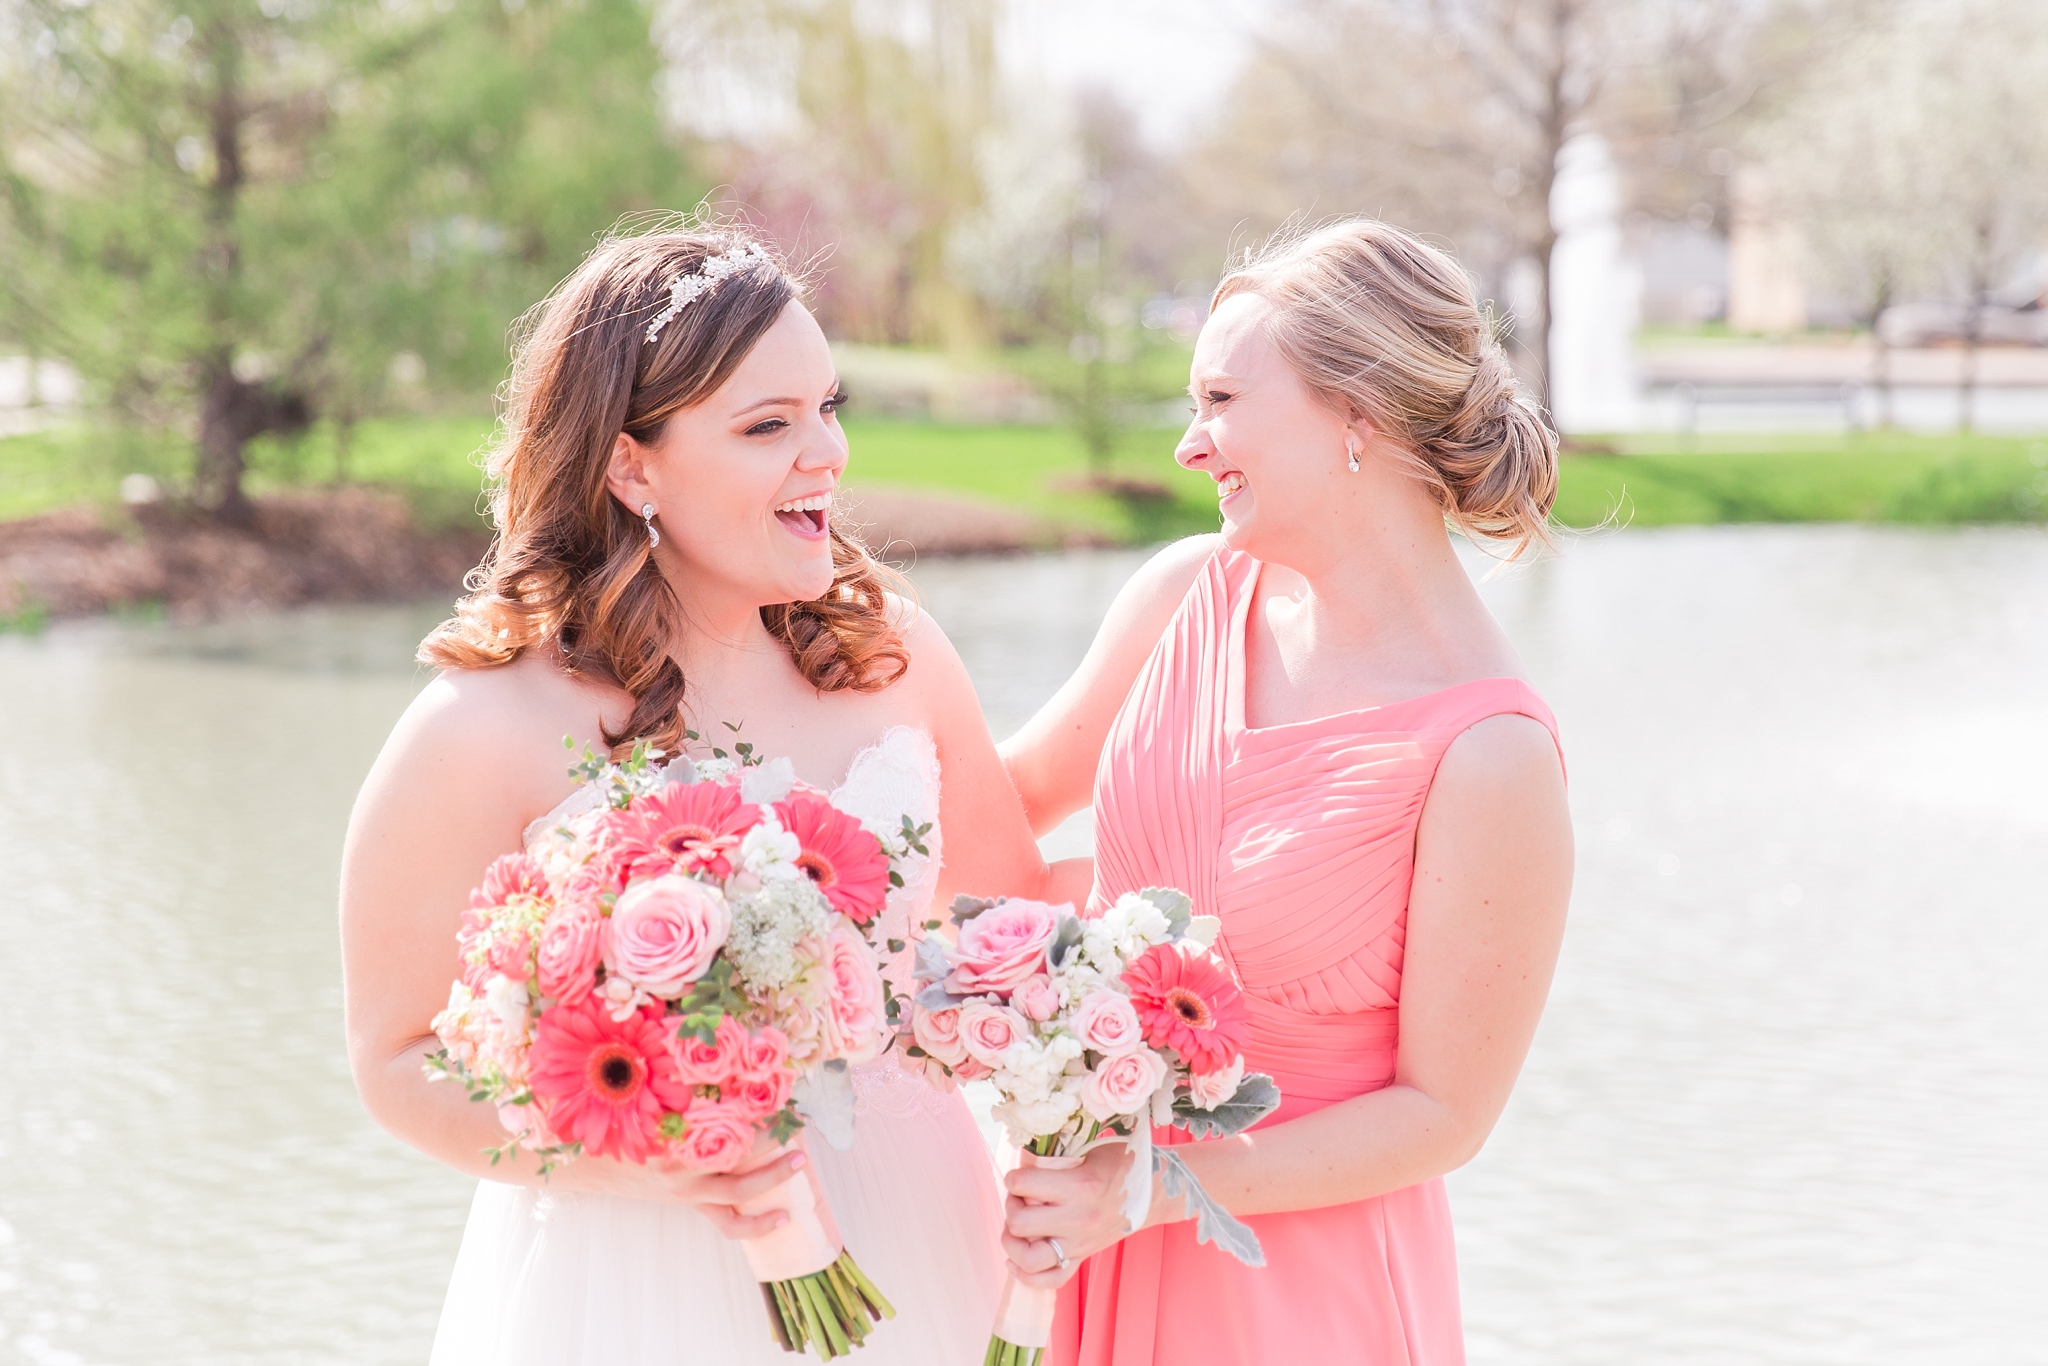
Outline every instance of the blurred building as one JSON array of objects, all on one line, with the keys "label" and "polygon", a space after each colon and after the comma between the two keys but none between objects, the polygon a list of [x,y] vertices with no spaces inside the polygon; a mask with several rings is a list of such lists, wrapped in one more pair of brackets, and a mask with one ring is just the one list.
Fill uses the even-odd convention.
[{"label": "blurred building", "polygon": [[1800,272],[1801,242],[1796,224],[1781,208],[1762,169],[1744,166],[1736,171],[1730,182],[1730,224],[1727,249],[1728,267],[1727,323],[1734,331],[1780,334],[1804,330],[1808,321],[1806,289]]}]

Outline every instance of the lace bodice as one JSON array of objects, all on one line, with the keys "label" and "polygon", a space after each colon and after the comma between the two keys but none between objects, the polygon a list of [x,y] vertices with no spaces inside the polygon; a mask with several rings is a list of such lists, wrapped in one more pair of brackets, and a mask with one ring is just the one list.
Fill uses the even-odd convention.
[{"label": "lace bodice", "polygon": [[[905,886],[891,892],[881,918],[880,940],[910,941],[912,927],[926,917],[942,864],[942,833],[939,826],[940,768],[933,738],[921,728],[892,726],[855,758],[843,783],[831,793],[835,805],[873,827],[895,826],[905,814],[918,824],[932,824],[925,841],[930,857],[911,854],[900,868]],[[855,1116],[875,1111],[899,1115],[942,1112],[946,1098],[918,1074],[899,1067],[897,1051],[893,1048],[877,1059],[854,1069]],[[912,952],[908,949],[884,962],[884,972],[900,995],[913,992]]]},{"label": "lace bodice", "polygon": [[[896,828],[903,816],[932,827],[925,840],[930,856],[911,854],[899,867],[905,885],[890,892],[879,925],[876,941],[911,941],[911,927],[926,916],[942,863],[942,832],[938,824],[941,783],[936,747],[930,735],[920,727],[892,726],[854,757],[844,780],[830,793],[833,804],[877,831]],[[939,1113],[946,1099],[918,1074],[901,1069],[894,1048],[876,1060],[853,1069],[856,1116],[874,1110],[901,1115],[918,1112]],[[601,799],[599,788],[581,785],[558,806],[526,827],[523,840],[529,844],[552,824],[594,808]],[[914,991],[911,950],[887,958],[883,971],[900,995]]]}]

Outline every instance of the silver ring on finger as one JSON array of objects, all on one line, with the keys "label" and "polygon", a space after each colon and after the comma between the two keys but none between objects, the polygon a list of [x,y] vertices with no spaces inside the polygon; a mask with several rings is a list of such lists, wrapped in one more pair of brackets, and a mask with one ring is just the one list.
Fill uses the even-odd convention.
[{"label": "silver ring on finger", "polygon": [[1072,1263],[1058,1239],[1049,1237],[1047,1241],[1056,1256],[1057,1269],[1063,1272],[1067,1270]]}]

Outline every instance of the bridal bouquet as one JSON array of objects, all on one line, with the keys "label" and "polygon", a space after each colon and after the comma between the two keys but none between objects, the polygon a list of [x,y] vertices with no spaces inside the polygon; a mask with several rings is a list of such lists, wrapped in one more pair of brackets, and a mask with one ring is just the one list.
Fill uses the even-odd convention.
[{"label": "bridal bouquet", "polygon": [[[463,972],[433,1025],[444,1049],[428,1058],[428,1074],[462,1082],[473,1100],[493,1104],[510,1137],[492,1162],[521,1146],[539,1155],[542,1172],[585,1152],[637,1163],[668,1157],[698,1171],[729,1172],[748,1157],[760,1133],[787,1145],[808,1119],[838,1148],[851,1141],[851,1067],[880,1053],[897,1010],[870,941],[902,858],[923,849],[928,826],[871,829],[795,779],[787,759],[763,763],[742,743],[738,756],[654,766],[660,753],[639,745],[623,766],[586,755],[571,772],[601,795],[591,810],[559,820],[520,853],[500,857],[484,874],[459,934]],[[743,1244],[782,1347],[830,1357],[851,1351],[892,1308],[846,1252],[810,1164],[742,1212],[785,1211],[782,1227]]]},{"label": "bridal bouquet", "polygon": [[[917,977],[924,985],[911,1008],[909,1055],[949,1078],[990,1081],[1003,1099],[993,1109],[1028,1164],[1071,1167],[1102,1142],[1129,1142],[1139,1151],[1125,1205],[1133,1228],[1143,1222],[1155,1171],[1169,1196],[1185,1197],[1196,1217],[1198,1241],[1214,1241],[1249,1265],[1264,1265],[1256,1236],[1210,1199],[1172,1149],[1151,1147],[1151,1126],[1173,1124],[1200,1138],[1237,1133],[1276,1109],[1280,1094],[1269,1076],[1246,1073],[1241,1048],[1249,1027],[1248,1013],[1229,967],[1211,949],[1221,922],[1193,915],[1190,899],[1178,890],[1150,888],[1123,896],[1095,919],[1033,901],[957,898],[951,911],[959,933],[951,949],[929,938],[919,941]],[[1021,1285],[1012,1274],[1003,1295],[984,1366],[1035,1366],[1050,1336],[1054,1293]]]}]

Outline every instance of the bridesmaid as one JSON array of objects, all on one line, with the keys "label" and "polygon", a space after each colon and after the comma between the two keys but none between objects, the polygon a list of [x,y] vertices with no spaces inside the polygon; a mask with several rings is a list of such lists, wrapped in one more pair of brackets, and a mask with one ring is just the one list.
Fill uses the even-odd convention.
[{"label": "bridesmaid", "polygon": [[1028,1282],[1064,1288],[1049,1361],[1068,1366],[1295,1360],[1454,1366],[1464,1360],[1453,1233],[1442,1177],[1476,1155],[1505,1104],[1538,1021],[1561,938],[1574,858],[1555,723],[1455,555],[1447,526],[1520,552],[1542,539],[1556,484],[1556,439],[1523,397],[1461,270],[1448,256],[1381,222],[1351,221],[1269,247],[1223,279],[1192,363],[1193,420],[1175,457],[1216,480],[1224,530],[1168,547],[1125,588],[1076,677],[1005,749],[1006,762],[1041,831],[1093,797],[1098,840],[1092,910],[1144,884],[1179,885],[1225,924],[1219,943],[1244,983],[1253,1017],[1248,1064],[1278,1079],[1282,1108],[1247,1135],[1180,1147],[1207,1190],[1258,1232],[1268,1265],[1254,1270],[1195,1240],[1184,1209],[1156,1189],[1147,1226],[1127,1236],[1116,1198],[1127,1154],[1106,1148],[1077,1171],[1018,1170],[1009,1179],[1007,1251]]}]

